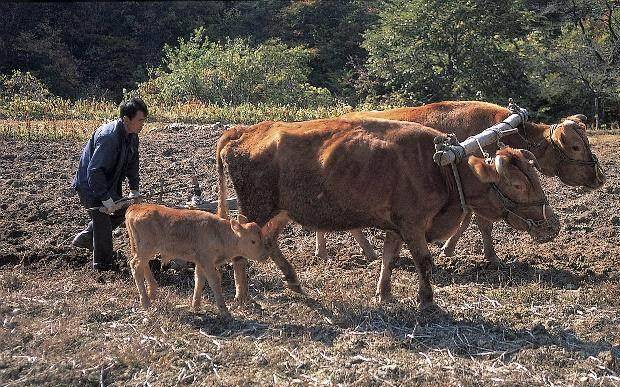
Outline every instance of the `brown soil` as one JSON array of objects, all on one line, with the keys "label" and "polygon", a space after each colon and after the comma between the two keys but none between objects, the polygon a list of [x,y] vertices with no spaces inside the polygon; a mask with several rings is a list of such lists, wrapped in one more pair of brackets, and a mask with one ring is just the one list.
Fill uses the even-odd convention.
[{"label": "brown soil", "polygon": [[[83,145],[76,141],[32,142],[0,138],[0,385],[182,384],[229,385],[380,385],[432,384],[443,385],[620,385],[620,184],[619,135],[595,135],[591,140],[609,179],[602,189],[590,192],[562,185],[557,179],[542,178],[551,203],[563,221],[563,230],[553,242],[535,246],[528,236],[499,223],[494,231],[497,252],[504,264],[493,268],[482,259],[480,233],[472,226],[459,243],[456,257],[439,258],[436,245],[434,280],[437,302],[444,312],[431,314],[416,309],[417,277],[405,250],[393,277],[394,304],[380,305],[373,300],[380,262],[366,262],[348,233],[329,234],[328,247],[335,257],[325,262],[314,257],[314,233],[298,226],[287,227],[280,244],[298,272],[308,296],[294,294],[284,288],[274,264],[253,264],[250,275],[251,293],[257,305],[233,309],[233,321],[218,319],[209,289],[204,313],[193,313],[187,307],[194,281],[191,269],[166,269],[155,276],[161,286],[160,298],[150,311],[141,311],[133,282],[125,262],[118,274],[91,275],[88,252],[70,247],[71,237],[85,225],[88,217],[69,186]],[[178,191],[162,196],[168,205],[181,205],[192,195],[189,185],[193,161],[206,197],[216,199],[215,143],[222,130],[209,127],[162,127],[141,136],[141,172],[143,190],[153,192],[163,188]],[[379,254],[383,235],[376,229],[366,231]],[[225,295],[230,305],[235,290],[229,272],[225,276]],[[126,234],[121,228],[115,238],[118,249],[126,254]]]}]

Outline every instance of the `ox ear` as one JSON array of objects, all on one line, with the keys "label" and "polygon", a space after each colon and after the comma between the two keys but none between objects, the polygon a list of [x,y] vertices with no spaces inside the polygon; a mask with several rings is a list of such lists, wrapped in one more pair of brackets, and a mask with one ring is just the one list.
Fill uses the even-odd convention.
[{"label": "ox ear", "polygon": [[244,224],[248,223],[248,221],[247,217],[241,214],[238,214],[237,219],[237,220],[240,224]]},{"label": "ox ear", "polygon": [[234,232],[238,233],[241,232],[241,228],[242,229],[241,225],[238,221],[234,219],[230,219],[231,228]]},{"label": "ox ear", "polygon": [[474,174],[481,182],[486,183],[497,183],[501,180],[499,174],[494,165],[486,163],[484,159],[474,156],[470,156],[468,160],[468,164],[470,168]]},{"label": "ox ear", "polygon": [[520,150],[522,154],[527,161],[527,163],[533,166],[537,169],[540,169],[540,167],[534,154],[528,150],[522,149]]}]

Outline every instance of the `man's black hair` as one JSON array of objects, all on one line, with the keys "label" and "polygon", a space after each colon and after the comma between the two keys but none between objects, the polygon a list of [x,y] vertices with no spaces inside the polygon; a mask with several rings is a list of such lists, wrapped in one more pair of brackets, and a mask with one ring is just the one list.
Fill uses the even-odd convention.
[{"label": "man's black hair", "polygon": [[120,118],[126,116],[131,119],[134,118],[138,111],[142,111],[146,117],[148,114],[148,109],[146,105],[142,99],[138,97],[134,97],[122,102],[120,105]]}]

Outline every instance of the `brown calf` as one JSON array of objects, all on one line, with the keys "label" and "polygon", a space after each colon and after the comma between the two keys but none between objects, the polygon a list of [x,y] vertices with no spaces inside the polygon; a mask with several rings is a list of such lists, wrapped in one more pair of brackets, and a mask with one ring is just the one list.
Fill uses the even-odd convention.
[{"label": "brown calf", "polygon": [[[136,204],[129,207],[126,213],[126,223],[131,249],[130,265],[143,308],[148,308],[155,297],[157,285],[148,263],[158,252],[164,264],[172,259],[181,258],[195,264],[195,284],[192,307],[198,310],[206,278],[213,292],[220,313],[227,315],[228,311],[222,296],[221,279],[217,266],[240,256],[261,261],[266,259],[267,252],[260,229],[256,223],[246,223],[247,219],[240,214],[239,220],[227,220],[205,211],[182,209],[175,209],[153,204]],[[145,288],[145,279],[148,286],[148,294]]]}]

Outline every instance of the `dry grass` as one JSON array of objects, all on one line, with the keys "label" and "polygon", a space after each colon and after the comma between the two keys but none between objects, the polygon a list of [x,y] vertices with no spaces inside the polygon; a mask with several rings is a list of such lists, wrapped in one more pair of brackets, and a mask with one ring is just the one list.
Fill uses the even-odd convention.
[{"label": "dry grass", "polygon": [[[43,263],[0,270],[0,315],[4,319],[0,341],[0,379],[11,385],[102,384],[106,385],[195,383],[209,385],[340,385],[403,385],[407,384],[462,385],[614,385],[620,383],[619,342],[620,305],[618,284],[609,282],[583,286],[577,290],[562,290],[537,282],[520,285],[451,284],[436,287],[440,313],[421,313],[415,301],[416,274],[404,268],[394,272],[394,291],[398,302],[379,306],[372,297],[379,265],[372,263],[364,267],[344,269],[326,262],[316,262],[299,270],[309,296],[297,295],[284,290],[275,265],[254,265],[251,276],[252,294],[258,306],[233,309],[233,321],[218,318],[210,296],[203,312],[191,313],[188,305],[193,283],[191,272],[168,269],[156,276],[162,287],[159,300],[151,311],[140,310],[134,285],[126,268],[121,273],[98,277],[70,267],[48,267]],[[231,299],[234,291],[230,277],[226,277],[227,300]],[[607,298],[594,295],[609,294]]]}]

